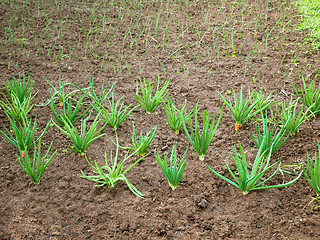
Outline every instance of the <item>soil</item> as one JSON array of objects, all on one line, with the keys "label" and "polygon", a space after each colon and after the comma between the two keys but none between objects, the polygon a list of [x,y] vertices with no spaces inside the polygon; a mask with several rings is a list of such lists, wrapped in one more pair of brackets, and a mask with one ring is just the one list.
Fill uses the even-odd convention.
[{"label": "soil", "polygon": [[[4,100],[4,82],[24,71],[34,80],[33,93],[38,93],[32,102],[36,104],[29,114],[29,119],[37,116],[39,135],[53,115],[49,106],[39,106],[48,100],[52,90],[44,78],[57,88],[60,73],[62,82],[76,84],[83,88],[89,87],[88,74],[94,75],[96,89],[100,90],[103,79],[117,83],[114,92],[116,99],[125,96],[122,100],[126,105],[136,106],[136,81],[142,77],[156,85],[159,77],[161,87],[167,78],[171,81],[167,92],[180,109],[186,98],[188,111],[198,102],[200,109],[198,118],[202,120],[204,110],[208,111],[211,119],[219,116],[223,103],[217,92],[232,97],[229,93],[233,88],[237,94],[242,87],[245,94],[260,86],[267,94],[272,93],[280,101],[289,102],[291,95],[296,99],[291,83],[300,88],[302,82],[299,73],[312,79],[317,78],[319,51],[313,50],[309,43],[304,41],[308,33],[296,30],[299,19],[290,1],[278,1],[270,2],[267,9],[263,7],[266,1],[248,1],[248,6],[240,17],[240,6],[230,1],[223,8],[220,1],[213,2],[209,11],[205,1],[175,1],[169,1],[162,6],[160,1],[146,1],[142,7],[138,7],[138,2],[131,1],[135,7],[114,1],[106,1],[98,6],[91,1],[85,1],[86,7],[77,2],[63,3],[51,11],[53,4],[48,1],[30,1],[27,20],[30,24],[23,36],[27,40],[18,56],[20,41],[14,41],[9,47],[2,41],[0,62],[1,100]],[[294,184],[284,188],[252,191],[246,197],[237,189],[214,175],[207,169],[206,164],[223,175],[229,176],[224,163],[225,159],[235,169],[230,156],[236,143],[241,142],[250,163],[254,160],[256,152],[251,135],[255,128],[254,119],[247,122],[236,133],[230,110],[225,108],[219,127],[207,152],[204,161],[200,161],[183,130],[177,136],[166,123],[166,116],[161,103],[154,113],[148,114],[139,106],[120,126],[117,131],[121,146],[130,146],[133,120],[137,131],[145,134],[151,127],[157,126],[157,133],[149,148],[150,154],[126,174],[129,181],[145,195],[145,200],[135,196],[124,183],[120,182],[111,191],[106,187],[94,187],[94,183],[80,177],[82,171],[90,175],[92,170],[84,158],[79,157],[68,147],[72,142],[51,124],[42,140],[44,151],[53,140],[52,152],[58,151],[42,177],[40,185],[35,185],[23,171],[17,160],[17,150],[1,134],[0,149],[0,239],[235,239],[319,239],[320,216],[316,201],[311,201],[315,194],[303,176]],[[272,157],[271,162],[281,161],[289,172],[300,172],[308,154],[313,158],[320,135],[319,117],[305,121],[298,133],[290,138]],[[171,190],[155,159],[153,151],[157,149],[161,156],[171,153],[173,142],[177,142],[179,158],[189,148],[186,158],[187,166],[182,179],[176,190]],[[24,3],[16,2],[12,5],[4,0],[1,9],[0,38],[7,38],[8,20],[12,15],[16,34],[13,38],[18,39],[22,31],[21,22],[26,11]],[[88,159],[97,161],[100,166],[105,165],[104,154],[108,156],[115,148],[110,139],[115,140],[115,134],[108,125],[102,132],[107,134],[91,144],[87,153]],[[83,50],[90,26],[89,22],[94,5],[98,23],[105,13],[109,16],[108,31],[94,30],[96,42],[90,40],[88,49],[97,54],[96,58]],[[150,34],[137,29],[132,30],[133,38],[141,35],[130,49],[130,35],[123,41],[130,25],[130,16],[140,16],[140,28],[152,20]],[[223,41],[223,30],[228,31],[233,26],[237,32],[234,38],[235,53]],[[0,130],[10,129],[10,124],[1,108],[0,113]],[[212,31],[216,27],[219,34],[220,58],[212,40]],[[59,48],[56,43],[65,49],[74,51],[70,59],[58,57]],[[180,22],[163,22],[167,3],[172,12],[169,19],[177,18]],[[177,42],[176,38],[188,21],[195,24]],[[160,18],[158,35],[153,34],[159,9],[164,13]],[[277,174],[269,184],[280,184],[283,180],[283,175]],[[209,31],[205,21],[205,13],[212,11]],[[52,25],[45,31],[45,13],[52,21]],[[57,35],[58,18],[62,20],[61,31],[69,34]],[[256,31],[254,25],[260,16],[263,28]],[[259,50],[247,59],[257,40]],[[274,30],[270,32],[280,15],[285,17]],[[292,179],[297,175],[285,174],[285,181]],[[43,36],[42,44],[36,45],[35,39],[40,41],[39,34]],[[126,166],[138,159],[134,157],[127,161]],[[126,150],[120,150],[120,158],[125,156]],[[284,25],[286,34],[278,35]],[[212,50],[213,58],[208,57],[208,49]],[[248,24],[241,30],[241,20]],[[271,38],[265,49],[266,37]],[[168,26],[166,36],[162,26]],[[123,48],[123,57],[121,61],[119,54]],[[233,14],[235,19],[225,20]],[[97,114],[91,109],[92,118]],[[162,44],[164,35],[168,40]],[[86,99],[87,107],[91,101]]]}]

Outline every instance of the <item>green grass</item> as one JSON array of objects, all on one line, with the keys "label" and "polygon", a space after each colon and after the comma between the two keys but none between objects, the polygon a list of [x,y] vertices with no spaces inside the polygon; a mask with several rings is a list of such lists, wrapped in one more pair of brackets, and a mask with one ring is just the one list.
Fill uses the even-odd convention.
[{"label": "green grass", "polygon": [[304,21],[299,24],[298,28],[302,30],[308,30],[309,32],[310,39],[309,40],[318,48],[320,48],[320,0],[299,0],[295,3],[300,10],[304,19]]}]

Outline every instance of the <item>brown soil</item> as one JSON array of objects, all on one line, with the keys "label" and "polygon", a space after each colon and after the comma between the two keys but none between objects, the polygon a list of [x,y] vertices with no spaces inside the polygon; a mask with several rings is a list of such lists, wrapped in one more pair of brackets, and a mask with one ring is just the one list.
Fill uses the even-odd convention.
[{"label": "brown soil", "polygon": [[[219,1],[214,1],[209,9],[206,1],[189,1],[189,7],[182,1],[164,1],[163,7],[159,1],[145,1],[141,7],[134,1],[106,1],[98,6],[87,0],[85,8],[82,4],[64,2],[52,10],[53,1],[33,1],[24,5],[17,1],[12,4],[2,1],[0,26],[1,46],[0,68],[2,85],[23,70],[32,76],[36,95],[33,102],[39,105],[47,101],[52,90],[43,77],[57,87],[60,69],[62,81],[77,84],[83,88],[88,87],[88,73],[94,75],[96,85],[99,90],[103,80],[118,81],[114,92],[117,99],[124,95],[124,103],[136,105],[136,80],[142,77],[156,84],[159,75],[161,87],[166,79],[170,79],[169,94],[180,107],[187,98],[189,110],[199,101],[201,119],[204,108],[212,115],[219,115],[222,102],[216,90],[226,96],[233,89],[238,93],[243,86],[245,94],[249,90],[258,89],[258,84],[268,93],[273,92],[279,101],[289,101],[294,94],[291,82],[300,88],[299,72],[311,78],[315,78],[318,67],[319,52],[311,49],[310,45],[303,40],[306,34],[296,30],[297,15],[289,1],[271,1],[266,8],[265,1],[249,1],[241,17],[240,5],[229,1],[225,6]],[[54,127],[50,127],[43,137],[44,150],[54,140],[52,151],[58,152],[42,177],[41,185],[34,185],[20,167],[16,158],[17,151],[1,134],[0,149],[0,239],[244,239],[319,239],[320,216],[315,202],[311,202],[314,193],[303,176],[294,184],[286,188],[254,191],[243,197],[240,191],[214,175],[207,169],[206,164],[222,174],[229,176],[223,161],[232,162],[229,155],[239,140],[247,153],[248,160],[253,161],[256,153],[250,133],[255,129],[252,121],[245,124],[236,133],[230,111],[226,108],[219,127],[202,163],[184,133],[177,135],[167,126],[165,113],[161,104],[152,115],[139,108],[117,130],[121,146],[128,146],[131,142],[133,120],[137,133],[149,131],[150,126],[157,126],[157,134],[150,147],[150,155],[129,171],[126,176],[134,186],[145,195],[145,199],[137,198],[121,181],[110,191],[105,187],[95,188],[93,183],[80,177],[80,170],[91,175],[91,169],[84,158],[80,158],[67,146],[72,143]],[[314,156],[320,129],[319,118],[312,118],[301,126],[300,132],[290,138],[272,157],[272,162],[281,160],[283,165],[293,165],[288,171],[301,171],[297,164],[305,162],[307,154]],[[188,164],[181,182],[174,192],[170,188],[154,157],[153,149],[158,149],[161,155],[170,154],[174,142],[178,143],[179,157],[189,147],[186,159]],[[87,155],[90,160],[96,159],[100,165],[104,164],[104,152],[110,157],[110,151],[115,149],[109,138],[115,140],[115,133],[107,126],[103,131],[106,135],[93,143],[89,148]],[[37,116],[39,131],[43,130],[52,115],[49,106],[35,106],[28,117]],[[139,28],[130,30],[136,40],[130,49],[130,35],[123,39],[131,25],[129,19],[140,16]],[[97,54],[97,58],[84,49],[90,26],[99,26],[93,33],[87,49]],[[0,109],[0,130],[5,131],[11,125]],[[231,27],[236,31],[234,38],[235,51],[230,50],[229,43]],[[26,40],[22,45],[17,39],[22,38],[22,21],[29,24],[23,36]],[[157,37],[154,32],[159,9],[162,9]],[[9,28],[14,33],[12,45],[5,45],[4,39],[9,39]],[[73,50],[71,58],[60,59],[59,52],[63,47],[65,55]],[[281,183],[283,179],[280,173],[272,179],[271,184]],[[101,31],[104,13],[107,17],[107,31]],[[212,29],[216,29],[216,36],[220,36],[215,47],[212,38]],[[97,18],[97,23],[89,23],[94,7]],[[257,42],[258,50],[251,56],[247,58]],[[208,12],[212,13],[208,26],[205,19]],[[47,18],[51,19],[51,25],[45,30]],[[169,18],[165,20],[167,8],[171,10]],[[228,37],[223,40],[224,31],[229,31]],[[247,24],[241,30],[241,20]],[[260,25],[255,32],[255,24],[260,21]],[[285,181],[294,177],[286,174]],[[137,158],[131,158],[127,164],[134,162]],[[184,34],[176,41],[180,33],[185,30]],[[270,39],[265,49],[266,37]],[[151,27],[142,32],[144,26]],[[63,22],[60,28],[58,19]],[[277,24],[280,15],[282,20]]]}]

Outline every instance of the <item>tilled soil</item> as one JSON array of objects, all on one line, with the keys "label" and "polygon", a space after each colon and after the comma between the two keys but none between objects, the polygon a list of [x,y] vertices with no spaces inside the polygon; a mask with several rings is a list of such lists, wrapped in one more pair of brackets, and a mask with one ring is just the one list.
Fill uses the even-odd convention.
[{"label": "tilled soil", "polygon": [[[126,174],[128,180],[145,195],[145,199],[137,198],[122,181],[109,191],[107,187],[94,188],[94,183],[80,177],[82,171],[89,175],[93,173],[85,159],[77,156],[68,146],[72,143],[51,124],[42,140],[45,150],[53,140],[52,152],[58,151],[42,177],[40,185],[34,185],[20,167],[16,157],[17,151],[1,134],[0,149],[0,239],[250,239],[318,239],[320,223],[319,211],[311,197],[316,196],[303,176],[294,184],[286,188],[253,191],[245,196],[237,189],[217,177],[207,169],[206,164],[220,173],[229,176],[224,163],[225,159],[234,168],[230,155],[233,151],[233,146],[241,142],[249,162],[254,161],[256,152],[250,131],[255,131],[254,120],[249,121],[236,133],[230,110],[225,107],[221,122],[203,162],[199,160],[184,131],[178,136],[168,127],[164,107],[160,104],[154,113],[148,115],[140,106],[122,123],[117,132],[121,146],[130,146],[132,136],[132,121],[134,121],[137,133],[149,131],[150,127],[157,127],[157,133],[149,148],[150,154]],[[123,103],[136,105],[136,81],[142,77],[156,85],[159,77],[161,87],[167,78],[171,81],[167,92],[180,108],[186,98],[188,111],[198,102],[200,110],[199,117],[201,124],[204,109],[208,111],[211,119],[219,116],[223,103],[217,92],[232,98],[231,89],[238,93],[242,87],[245,95],[260,85],[267,94],[272,93],[280,101],[289,102],[291,95],[296,99],[291,83],[300,88],[302,82],[298,70],[310,79],[317,78],[319,52],[314,50],[303,40],[307,33],[295,30],[299,18],[289,18],[298,14],[291,8],[281,24],[287,24],[288,37],[275,40],[275,45],[282,41],[283,47],[274,48],[271,43],[265,48],[265,38],[277,21],[279,12],[271,10],[290,3],[285,1],[270,3],[264,31],[257,34],[259,53],[247,58],[255,43],[255,30],[253,26],[242,29],[242,38],[238,33],[234,39],[235,53],[227,57],[228,51],[220,37],[221,55],[216,57],[217,49],[212,47],[215,57],[209,60],[204,44],[213,44],[211,40],[212,35],[203,21],[197,21],[204,18],[200,2],[192,2],[188,8],[184,3],[169,3],[178,19],[178,12],[183,10],[195,22],[202,23],[199,27],[201,43],[197,46],[199,39],[196,31],[187,30],[177,45],[175,29],[180,33],[186,19],[185,14],[180,14],[180,24],[172,23],[168,28],[168,40],[165,47],[158,47],[164,33],[161,28],[156,39],[146,40],[147,32],[142,33],[135,44],[137,51],[126,42],[122,61],[117,57],[122,48],[123,39],[131,20],[125,18],[118,28],[112,25],[105,36],[97,30],[96,38],[100,45],[89,48],[97,52],[97,58],[85,55],[82,40],[78,42],[78,32],[82,30],[85,37],[90,26],[88,22],[94,5],[89,0],[83,14],[83,26],[77,21],[70,21],[80,10],[75,2],[67,9],[67,4],[59,10],[52,11],[51,17],[55,26],[55,19],[71,16],[65,23],[73,39],[71,43],[78,56],[63,60],[47,54],[48,49],[42,44],[36,56],[36,44],[30,41],[22,50],[22,54],[19,58],[14,54],[9,60],[8,49],[2,42],[2,54],[0,58],[1,87],[5,81],[23,70],[32,76],[34,83],[33,93],[38,93],[32,101],[36,104],[29,114],[29,118],[37,117],[39,132],[44,129],[53,114],[48,106],[40,106],[48,100],[52,90],[44,78],[58,88],[59,70],[62,82],[76,84],[83,88],[88,87],[88,73],[94,75],[95,85],[100,91],[103,79],[117,82],[114,92],[116,99],[124,96]],[[320,124],[318,118],[311,118],[302,125],[299,132],[290,138],[272,157],[271,163],[281,160],[283,166],[290,165],[287,170],[291,172],[300,172],[308,154],[313,158],[319,138]],[[172,146],[177,141],[179,158],[189,148],[186,158],[187,166],[182,179],[176,190],[172,191],[155,159],[153,151],[157,149],[161,156],[171,154]],[[96,160],[101,167],[104,163],[104,153],[110,158],[110,152],[116,150],[109,138],[115,141],[115,134],[108,125],[103,131],[106,135],[94,142],[88,149],[87,156],[91,161]],[[218,17],[212,22],[213,28],[222,26],[231,10],[238,22],[232,22],[235,29],[239,29],[241,16],[232,3],[227,3]],[[148,2],[135,14],[140,14],[142,24],[155,17],[159,8],[165,10],[165,4],[161,7],[160,2]],[[30,11],[33,24],[39,26],[38,31],[42,32],[45,25],[36,8],[31,7],[36,3],[30,0]],[[0,21],[2,26],[0,34],[3,38],[6,20],[14,11],[8,2],[0,7],[4,17]],[[10,124],[1,108],[0,113],[0,130],[10,129]],[[117,15],[123,5],[119,4],[109,13],[112,23],[120,21]],[[253,6],[245,9],[243,21],[251,21],[255,12],[249,15],[250,9],[254,9],[254,1],[248,1]],[[49,28],[50,36],[44,35],[44,40],[49,48],[54,41],[54,28]],[[115,58],[108,56],[109,68],[102,64],[105,51],[113,51]],[[283,180],[283,175],[277,174],[269,184],[280,184]],[[43,1],[39,12],[50,12],[50,4]],[[67,46],[71,38],[59,37],[60,46]],[[96,9],[100,18],[110,5]],[[110,38],[115,31],[117,35],[110,47],[106,47]],[[9,50],[18,52],[19,45],[16,41]],[[270,33],[270,39],[278,37],[279,29]],[[284,180],[288,181],[296,176],[285,174]],[[132,157],[126,164],[135,162],[138,157]],[[26,32],[25,39],[32,39],[31,33]],[[21,6],[17,16],[22,16],[24,10]],[[212,19],[219,11],[213,7]],[[120,158],[125,156],[126,150],[120,150]],[[159,26],[166,24],[161,16]],[[198,61],[193,53],[203,56]],[[21,33],[21,26],[17,24],[17,33]],[[151,47],[146,47],[145,41],[149,41]],[[31,54],[27,59],[26,52],[30,50]],[[130,68],[122,68],[127,62]],[[97,114],[91,109],[92,117]],[[91,102],[87,99],[85,108]],[[116,71],[110,66],[113,62]],[[1,93],[7,94],[2,87]],[[297,57],[293,63],[294,53]]]}]

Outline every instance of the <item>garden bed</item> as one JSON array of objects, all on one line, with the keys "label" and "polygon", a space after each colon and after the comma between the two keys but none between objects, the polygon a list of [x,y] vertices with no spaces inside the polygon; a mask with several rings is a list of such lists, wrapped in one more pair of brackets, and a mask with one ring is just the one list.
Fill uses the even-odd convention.
[{"label": "garden bed", "polygon": [[[186,98],[188,111],[198,102],[200,123],[204,109],[208,111],[210,118],[219,116],[223,103],[217,91],[228,98],[233,88],[237,94],[242,86],[246,97],[248,91],[258,90],[259,85],[268,94],[272,92],[279,102],[289,103],[291,96],[296,99],[292,83],[300,89],[303,79],[315,79],[318,86],[319,52],[304,40],[307,33],[295,29],[299,22],[298,13],[290,1],[172,1],[112,1],[85,1],[81,3],[70,1],[31,1],[27,4],[16,1],[2,1],[0,26],[1,48],[0,64],[1,74],[1,91],[0,100],[5,101],[4,83],[23,71],[33,79],[33,94],[38,93],[32,101],[35,105],[27,118],[37,118],[40,133],[53,116],[49,106],[44,106],[52,93],[52,89],[45,79],[58,88],[59,73],[63,83],[73,83],[71,90],[89,87],[88,74],[94,75],[95,87],[99,92],[103,81],[117,82],[113,91],[117,100],[122,96],[125,104],[139,105],[136,99],[136,81],[144,78],[156,85],[159,77],[161,87],[169,80],[168,94],[180,109]],[[45,150],[53,140],[51,152],[58,151],[41,178],[41,184],[35,185],[20,167],[16,156],[19,152],[1,134],[0,151],[0,239],[280,239],[317,239],[320,222],[320,217],[317,202],[312,200],[315,194],[303,175],[296,183],[285,188],[252,191],[246,197],[238,190],[209,171],[206,164],[223,175],[229,176],[224,161],[228,161],[234,169],[229,153],[233,153],[233,147],[240,142],[246,152],[248,162],[253,161],[257,151],[250,133],[255,130],[256,118],[251,119],[236,132],[230,110],[225,107],[221,121],[204,160],[200,161],[183,130],[179,136],[167,125],[167,118],[161,103],[154,112],[148,115],[140,106],[117,129],[120,146],[130,146],[133,120],[138,134],[157,126],[157,132],[148,150],[150,154],[130,170],[126,176],[135,187],[145,195],[145,199],[135,196],[124,183],[120,182],[110,192],[107,187],[94,188],[94,183],[80,177],[82,171],[89,175],[93,172],[84,157],[80,157],[69,148],[71,141],[51,124],[41,140]],[[319,117],[313,117],[302,124],[298,133],[290,137],[283,146],[272,155],[271,163],[281,160],[282,166],[291,165],[286,170],[297,173],[302,171],[301,163],[306,162],[308,153],[313,159],[320,133]],[[161,156],[171,154],[172,146],[177,141],[177,153],[180,158],[188,147],[186,158],[187,166],[181,181],[176,190],[172,191],[154,156],[154,149],[158,150]],[[115,132],[107,125],[102,132],[107,134],[90,144],[86,155],[90,161],[97,160],[100,166],[105,163],[104,154],[110,155],[111,150],[115,151]],[[0,113],[0,130],[10,129],[10,123],[1,108]],[[282,174],[277,174],[269,184],[279,184],[284,180]],[[285,174],[285,182],[297,176]],[[91,124],[97,113],[91,108],[92,119]],[[131,164],[139,158],[133,157],[126,164]],[[120,149],[120,156],[124,158],[126,151]],[[86,97],[85,102],[87,108],[91,101]],[[298,102],[299,109],[303,103]]]}]

